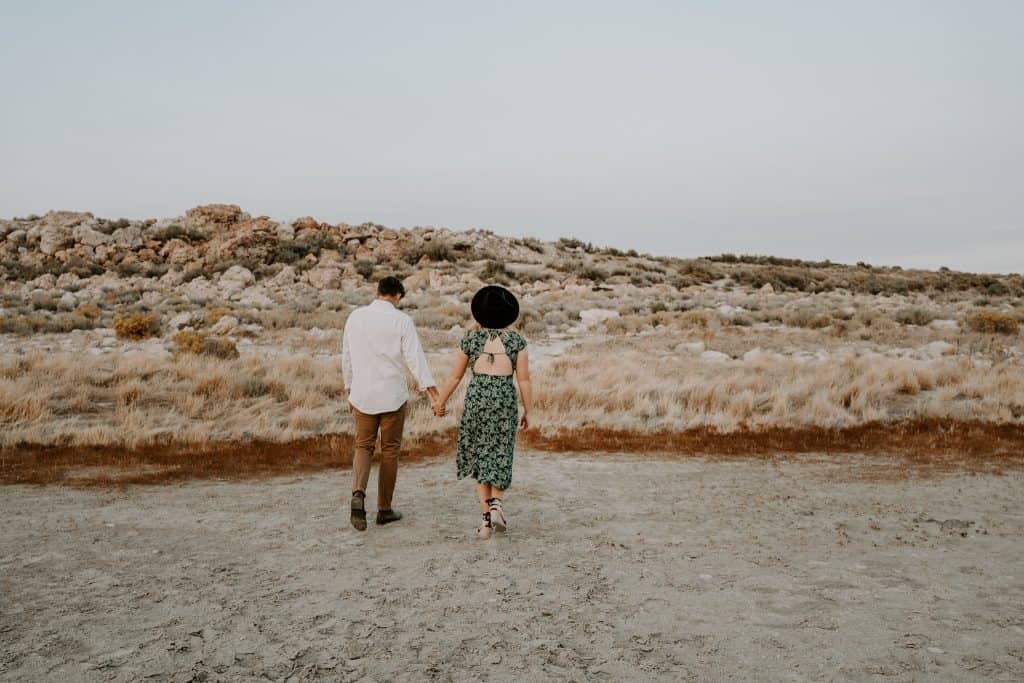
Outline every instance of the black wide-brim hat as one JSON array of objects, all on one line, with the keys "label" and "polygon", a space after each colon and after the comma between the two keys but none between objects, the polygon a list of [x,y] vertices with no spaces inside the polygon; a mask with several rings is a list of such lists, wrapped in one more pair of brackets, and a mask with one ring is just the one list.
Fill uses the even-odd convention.
[{"label": "black wide-brim hat", "polygon": [[520,312],[519,302],[513,293],[503,287],[492,285],[481,288],[474,296],[471,303],[471,309],[473,317],[482,327],[492,329],[499,329],[507,327],[516,321]]}]

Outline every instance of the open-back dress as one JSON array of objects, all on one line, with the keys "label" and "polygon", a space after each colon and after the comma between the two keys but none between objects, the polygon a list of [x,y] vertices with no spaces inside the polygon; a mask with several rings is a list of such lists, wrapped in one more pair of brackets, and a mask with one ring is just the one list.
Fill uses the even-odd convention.
[{"label": "open-back dress", "polygon": [[[473,476],[479,482],[489,484],[503,490],[508,489],[511,483],[513,456],[519,415],[516,390],[513,380],[518,352],[526,348],[526,340],[516,332],[485,329],[469,331],[461,340],[460,347],[469,358],[469,366],[473,374],[467,390],[457,438],[457,477]],[[475,369],[476,361],[482,354],[486,358],[493,355],[483,350],[487,340],[499,337],[512,366],[513,374],[505,375],[478,374]]]}]

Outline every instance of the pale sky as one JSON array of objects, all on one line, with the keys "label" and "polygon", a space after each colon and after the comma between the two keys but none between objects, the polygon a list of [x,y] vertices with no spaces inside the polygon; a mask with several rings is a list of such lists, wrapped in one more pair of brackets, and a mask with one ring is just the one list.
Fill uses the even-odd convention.
[{"label": "pale sky", "polygon": [[1001,272],[1024,272],[1024,2],[1017,0],[935,0],[587,2],[268,2],[0,1],[0,217],[63,209],[88,210],[105,217],[170,217],[200,203],[229,202],[282,220],[310,214],[322,220],[490,229],[510,236],[574,236],[594,243],[688,257],[728,252]]}]

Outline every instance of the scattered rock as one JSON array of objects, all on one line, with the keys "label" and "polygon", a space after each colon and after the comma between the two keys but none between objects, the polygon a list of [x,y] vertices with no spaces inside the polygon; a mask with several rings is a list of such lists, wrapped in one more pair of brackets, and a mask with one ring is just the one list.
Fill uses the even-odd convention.
[{"label": "scattered rock", "polygon": [[953,344],[945,341],[938,340],[926,344],[923,348],[924,352],[928,355],[936,358],[947,355],[951,355],[955,352],[956,348]]},{"label": "scattered rock", "polygon": [[342,274],[339,268],[330,266],[326,267],[318,265],[306,272],[304,279],[312,286],[320,290],[329,289],[337,289],[341,287],[342,281]]},{"label": "scattered rock", "polygon": [[251,271],[244,267],[239,265],[233,265],[219,277],[219,283],[223,288],[238,291],[247,286],[255,283],[255,277]]},{"label": "scattered rock", "polygon": [[178,332],[181,328],[193,325],[198,316],[198,312],[184,311],[173,316],[166,324],[167,329],[171,332]]},{"label": "scattered rock", "polygon": [[676,345],[675,349],[677,352],[694,353],[698,354],[705,351],[705,344],[701,341],[696,341],[692,342],[683,342]]},{"label": "scattered rock", "polygon": [[244,213],[238,205],[228,204],[210,204],[195,207],[187,211],[183,222],[185,227],[210,234],[215,230],[234,224],[249,215]]},{"label": "scattered rock", "polygon": [[236,317],[229,315],[225,315],[220,317],[214,325],[210,329],[214,334],[221,335],[227,335],[233,333],[239,325],[239,321]]},{"label": "scattered rock", "polygon": [[944,319],[936,319],[931,321],[928,325],[929,328],[937,330],[958,331],[960,326],[958,320]]},{"label": "scattered rock", "polygon": [[142,231],[139,227],[132,226],[116,230],[112,235],[114,243],[119,247],[124,249],[133,250],[140,248],[144,244],[144,239]]},{"label": "scattered rock", "polygon": [[594,308],[596,309],[589,309],[581,310],[579,315],[583,325],[590,327],[609,319],[621,317],[619,312],[615,310]]}]

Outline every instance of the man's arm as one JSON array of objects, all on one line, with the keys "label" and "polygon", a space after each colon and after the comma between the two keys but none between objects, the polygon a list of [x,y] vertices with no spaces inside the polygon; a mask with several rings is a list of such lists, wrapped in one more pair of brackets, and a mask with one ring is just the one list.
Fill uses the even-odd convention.
[{"label": "man's arm", "polygon": [[342,366],[343,380],[346,391],[351,391],[352,373],[352,368],[351,351],[349,341],[349,324],[351,321],[351,316],[346,322],[343,333],[342,350]]},{"label": "man's arm", "polygon": [[411,318],[406,318],[404,331],[402,339],[402,350],[404,359],[409,370],[415,379],[419,390],[427,392],[432,401],[436,401],[438,394],[433,376],[430,370],[416,330]]}]

